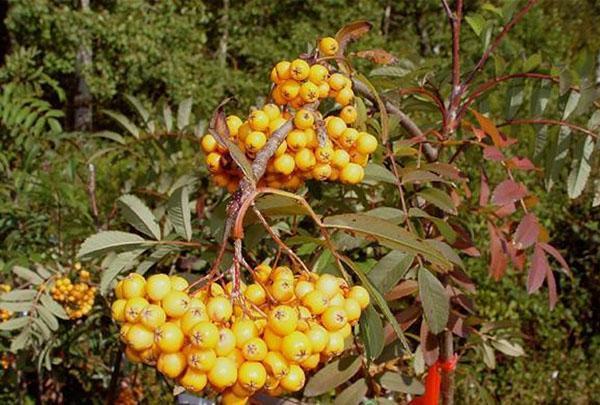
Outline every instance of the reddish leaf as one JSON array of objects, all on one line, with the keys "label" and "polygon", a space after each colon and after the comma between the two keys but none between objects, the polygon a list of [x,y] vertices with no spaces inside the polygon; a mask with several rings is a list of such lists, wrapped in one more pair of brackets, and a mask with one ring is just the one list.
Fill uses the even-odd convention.
[{"label": "reddish leaf", "polygon": [[552,271],[549,267],[546,276],[548,286],[549,296],[549,305],[550,309],[554,309],[556,305],[558,299],[557,295],[557,291],[555,279]]},{"label": "reddish leaf", "polygon": [[461,249],[462,252],[467,255],[473,257],[479,257],[481,256],[481,252],[475,247],[471,247],[467,248]]},{"label": "reddish leaf", "polygon": [[516,208],[514,203],[510,203],[501,207],[495,211],[494,210],[494,214],[498,217],[503,218],[508,216],[512,214],[516,211]]},{"label": "reddish leaf", "polygon": [[474,127],[472,127],[473,132],[477,140],[480,142],[484,139],[486,135],[484,131],[482,129]]},{"label": "reddish leaf", "polygon": [[535,170],[535,167],[533,163],[527,158],[512,157],[507,163],[508,168],[513,168],[527,171],[531,170]]},{"label": "reddish leaf", "polygon": [[482,167],[480,170],[481,176],[480,194],[479,199],[479,205],[481,206],[485,206],[487,205],[489,201],[490,193],[489,183],[487,175]]},{"label": "reddish leaf", "polygon": [[438,360],[439,356],[439,345],[438,340],[435,335],[430,332],[427,326],[425,319],[423,319],[421,323],[420,336],[421,345],[425,361],[428,366],[430,366]]},{"label": "reddish leaf", "polygon": [[529,294],[536,292],[542,285],[545,278],[547,274],[550,269],[547,258],[543,250],[539,244],[536,244],[531,260],[531,265],[528,276],[527,283],[527,290]]},{"label": "reddish leaf", "polygon": [[368,32],[372,28],[372,24],[365,20],[358,20],[350,23],[341,28],[336,34],[335,38],[339,45],[338,55],[343,55],[345,49],[348,43],[357,39]]},{"label": "reddish leaf", "polygon": [[[412,326],[415,321],[421,316],[422,312],[420,305],[414,304],[401,312],[395,316],[402,330],[405,331]],[[386,345],[396,340],[398,337],[397,333],[395,332],[390,324],[387,324],[384,328],[384,341]]]},{"label": "reddish leaf", "polygon": [[464,325],[464,321],[463,317],[459,314],[455,313],[451,313],[449,320],[449,329],[456,335],[460,337],[466,338],[469,333],[469,329]]},{"label": "reddish leaf", "polygon": [[483,151],[483,155],[484,159],[488,160],[497,161],[502,161],[506,159],[502,152],[497,148],[493,146],[485,146]]},{"label": "reddish leaf", "polygon": [[443,177],[454,180],[465,180],[461,176],[461,172],[455,165],[446,163],[436,162],[434,163],[427,164],[424,168],[437,174]]},{"label": "reddish leaf", "polygon": [[527,248],[533,245],[536,241],[539,233],[539,229],[537,217],[532,213],[527,213],[522,219],[517,228],[513,236],[513,243],[517,249],[522,250]]},{"label": "reddish leaf", "polygon": [[471,110],[484,132],[490,136],[495,146],[500,148],[507,145],[507,143],[500,133],[500,132],[493,122],[488,118],[474,110]]},{"label": "reddish leaf", "polygon": [[355,56],[366,59],[372,62],[377,64],[384,65],[394,64],[398,62],[398,59],[390,53],[382,49],[374,49],[370,50],[366,50],[357,52]]},{"label": "reddish leaf", "polygon": [[571,275],[570,268],[565,260],[558,250],[557,250],[552,246],[546,243],[539,243],[539,244],[546,252],[554,257],[560,264],[567,275]]},{"label": "reddish leaf", "polygon": [[488,223],[488,228],[490,235],[490,272],[493,279],[497,281],[503,276],[508,264],[508,257],[506,253],[506,249],[504,247],[506,244],[499,234],[496,228],[492,224]]},{"label": "reddish leaf", "polygon": [[418,283],[414,280],[405,280],[393,288],[389,292],[385,294],[385,299],[388,301],[397,300],[404,297],[411,295],[417,291],[418,291]]},{"label": "reddish leaf", "polygon": [[460,285],[463,289],[469,292],[474,293],[476,290],[474,282],[468,277],[468,275],[461,270],[455,267],[452,271],[448,273],[456,283]]},{"label": "reddish leaf", "polygon": [[518,183],[511,179],[507,179],[499,184],[495,189],[492,195],[492,203],[496,205],[503,206],[507,204],[512,203],[521,199],[527,195],[527,189],[522,183]]}]

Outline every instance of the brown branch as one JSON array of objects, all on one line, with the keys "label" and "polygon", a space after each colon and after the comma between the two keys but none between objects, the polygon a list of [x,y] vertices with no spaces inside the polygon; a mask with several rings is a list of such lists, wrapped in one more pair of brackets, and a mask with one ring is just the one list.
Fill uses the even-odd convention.
[{"label": "brown branch", "polygon": [[600,135],[583,127],[564,121],[560,120],[548,119],[519,119],[507,121],[496,126],[499,127],[515,125],[529,125],[533,124],[552,125],[565,126],[576,131],[586,134],[596,139],[600,138]]},{"label": "brown branch", "polygon": [[[411,135],[414,137],[424,137],[423,133],[413,120],[392,103],[384,98],[383,99],[387,112],[398,117],[400,125]],[[353,87],[356,92],[361,94],[366,98],[375,104],[376,104],[376,99],[365,84],[357,79],[353,78]],[[438,154],[437,149],[429,144],[424,144],[424,153],[428,161],[431,162],[437,160]]]},{"label": "brown branch", "polygon": [[509,32],[530,10],[539,0],[529,0],[527,4],[504,26],[501,32],[488,47],[473,69],[469,74],[463,83],[462,91],[466,90],[473,80],[478,72],[482,69],[491,55]]},{"label": "brown branch", "polygon": [[[463,0],[456,0],[456,10],[455,15],[453,15],[449,18],[452,29],[452,92],[450,100],[451,105],[456,104],[457,106],[462,90],[460,80],[461,74],[460,51],[460,35],[462,19]],[[450,117],[451,121],[456,117]],[[450,110],[454,112],[454,109]]]},{"label": "brown branch", "polygon": [[[452,405],[454,402],[455,382],[454,384],[455,376],[455,372],[453,368],[451,369],[442,368],[441,373],[442,380],[441,387],[442,405]],[[448,330],[444,330],[440,338],[440,354],[442,361],[447,362],[452,361],[454,354],[454,348],[452,331]]]}]

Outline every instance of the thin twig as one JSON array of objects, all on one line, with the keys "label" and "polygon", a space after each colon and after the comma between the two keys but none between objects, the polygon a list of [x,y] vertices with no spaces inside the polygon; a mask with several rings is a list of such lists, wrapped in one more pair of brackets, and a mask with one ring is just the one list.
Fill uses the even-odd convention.
[{"label": "thin twig", "polygon": [[464,81],[463,84],[463,92],[471,83],[477,74],[484,66],[491,55],[499,45],[504,38],[509,32],[529,11],[539,0],[529,0],[527,4],[505,25],[500,33],[488,47],[485,51],[480,59]]},{"label": "thin twig", "polygon": [[87,187],[88,194],[90,201],[91,211],[95,226],[98,231],[100,226],[99,219],[98,208],[96,198],[96,173],[95,166],[92,162],[88,164],[89,177]]}]

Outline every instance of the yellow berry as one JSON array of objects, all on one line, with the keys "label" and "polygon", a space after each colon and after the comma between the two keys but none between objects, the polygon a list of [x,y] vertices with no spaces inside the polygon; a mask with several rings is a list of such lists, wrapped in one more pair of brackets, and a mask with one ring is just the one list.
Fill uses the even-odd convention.
[{"label": "yellow berry", "polygon": [[179,291],[172,290],[167,294],[164,297],[161,302],[161,305],[167,316],[174,318],[181,317],[189,308],[190,301],[190,297],[186,293]]},{"label": "yellow berry", "polygon": [[288,61],[283,61],[278,62],[274,68],[277,80],[280,81],[284,81],[290,78],[290,73],[291,63]]},{"label": "yellow berry", "polygon": [[357,301],[362,309],[364,309],[369,305],[370,299],[369,294],[365,288],[361,286],[353,286],[350,290],[347,298],[351,298]]},{"label": "yellow berry", "polygon": [[140,315],[144,308],[149,305],[148,301],[146,299],[139,297],[135,297],[127,300],[125,307],[125,320],[129,322],[137,322]]},{"label": "yellow berry", "polygon": [[323,81],[323,82],[319,84],[319,98],[324,98],[328,97],[330,91],[330,87],[327,81]]},{"label": "yellow berry", "polygon": [[356,143],[356,147],[357,151],[363,154],[369,154],[374,153],[377,148],[378,144],[376,137],[368,133],[364,132],[360,132]]},{"label": "yellow berry", "polygon": [[332,169],[330,165],[328,164],[317,164],[312,170],[312,175],[314,179],[320,181],[324,181],[328,179],[331,175]]},{"label": "yellow berry", "polygon": [[295,165],[295,158],[285,152],[284,154],[280,156],[275,159],[274,164],[275,170],[279,173],[286,175],[290,174],[294,171]]},{"label": "yellow berry", "polygon": [[315,156],[311,150],[307,148],[303,148],[298,151],[295,156],[295,165],[301,170],[306,171],[311,169],[315,166],[316,162]]},{"label": "yellow berry", "polygon": [[326,329],[332,332],[334,332],[342,328],[348,322],[348,318],[346,313],[343,307],[337,306],[330,306],[325,310],[321,316],[321,322]]},{"label": "yellow berry", "polygon": [[299,280],[296,284],[294,288],[294,292],[297,298],[302,299],[305,295],[314,290],[314,284],[308,281],[304,280]]},{"label": "yellow berry", "polygon": [[340,112],[339,117],[344,120],[345,124],[351,124],[355,122],[357,118],[357,111],[355,107],[350,105],[345,105]]},{"label": "yellow berry", "polygon": [[258,337],[254,337],[249,339],[242,345],[241,350],[243,355],[246,360],[255,361],[262,361],[265,357],[267,355],[268,349],[266,342],[262,339]]},{"label": "yellow berry", "polygon": [[342,353],[344,349],[344,337],[338,332],[329,333],[329,339],[328,343],[326,347],[322,352],[325,356],[336,356]]},{"label": "yellow berry", "polygon": [[281,387],[288,391],[293,392],[299,391],[303,387],[305,383],[305,375],[303,370],[299,366],[295,364],[291,364],[288,372],[280,381]]},{"label": "yellow berry", "polygon": [[128,300],[122,299],[117,299],[112,303],[111,308],[111,314],[113,319],[118,322],[122,322],[125,321],[125,308],[127,301]]},{"label": "yellow berry", "polygon": [[281,345],[281,352],[289,361],[297,363],[301,362],[311,355],[312,351],[310,342],[306,335],[299,331],[295,331],[283,337]]},{"label": "yellow berry", "polygon": [[160,326],[166,322],[166,315],[163,309],[159,305],[150,304],[141,311],[140,317],[141,323],[148,328],[152,330]]},{"label": "yellow berry", "polygon": [[215,350],[218,356],[226,356],[230,354],[234,350],[236,346],[236,341],[235,334],[228,328],[221,328],[219,331],[218,341]]},{"label": "yellow berry", "polygon": [[291,63],[290,70],[290,74],[293,79],[300,81],[307,79],[310,71],[310,67],[308,63],[301,59],[296,59]]},{"label": "yellow berry", "polygon": [[320,356],[318,353],[314,353],[301,362],[300,365],[304,370],[310,370],[315,369],[318,365],[320,360]]},{"label": "yellow berry", "polygon": [[253,338],[258,336],[258,330],[255,324],[252,320],[248,319],[239,319],[232,324],[231,329],[235,337],[237,347],[242,348],[245,342]]},{"label": "yellow berry", "polygon": [[336,54],[339,48],[339,44],[338,43],[334,38],[330,37],[323,37],[319,42],[319,51],[325,56],[332,56]]},{"label": "yellow berry", "polygon": [[184,278],[180,276],[174,275],[172,275],[168,278],[170,278],[172,289],[178,291],[184,291],[188,288],[189,284],[187,280]]},{"label": "yellow berry", "polygon": [[300,88],[299,95],[305,103],[312,103],[318,100],[320,91],[317,85],[310,81],[306,81],[306,82],[302,84]]},{"label": "yellow berry", "polygon": [[298,322],[298,316],[296,312],[292,307],[285,305],[280,305],[275,307],[269,312],[268,319],[268,325],[271,330],[280,336],[284,336],[289,334],[295,330]]},{"label": "yellow berry", "polygon": [[224,405],[245,405],[247,404],[249,399],[248,396],[240,396],[231,390],[224,391],[221,397],[221,403]]},{"label": "yellow berry", "polygon": [[252,303],[258,306],[263,305],[266,301],[267,297],[266,292],[262,286],[258,284],[250,284],[244,293],[245,298]]},{"label": "yellow berry", "polygon": [[154,340],[159,348],[164,353],[171,353],[178,352],[183,347],[184,341],[184,335],[181,329],[175,323],[167,322],[155,329],[154,334]]},{"label": "yellow berry", "polygon": [[208,375],[208,379],[212,385],[218,389],[222,389],[231,386],[236,382],[238,375],[236,363],[232,360],[226,357],[218,357],[215,362],[214,366],[210,371]]},{"label": "yellow berry", "polygon": [[229,132],[230,137],[233,138],[237,137],[239,128],[243,123],[243,122],[239,117],[234,115],[231,115],[226,118],[226,122]]},{"label": "yellow berry", "polygon": [[305,333],[310,342],[313,353],[318,353],[323,351],[327,347],[329,340],[329,332],[322,326],[317,324],[313,324],[310,329]]},{"label": "yellow berry", "polygon": [[282,378],[284,376],[288,373],[289,369],[289,364],[285,357],[284,357],[282,353],[275,351],[268,352],[263,361],[263,363],[268,373],[278,379]]},{"label": "yellow berry", "polygon": [[339,138],[344,131],[347,127],[346,123],[342,119],[338,117],[329,117],[326,124],[326,129],[329,136],[335,139]]},{"label": "yellow berry", "polygon": [[293,150],[297,150],[305,147],[307,143],[306,135],[304,131],[299,129],[294,129],[287,135],[286,140],[287,147]]},{"label": "yellow berry", "polygon": [[137,273],[132,273],[124,279],[122,288],[123,296],[124,298],[128,299],[136,297],[143,297],[145,294],[145,279]]},{"label": "yellow berry", "polygon": [[184,354],[180,352],[175,352],[173,353],[162,353],[159,357],[157,363],[157,368],[161,373],[170,378],[176,379],[186,368],[186,358]]},{"label": "yellow berry", "polygon": [[306,129],[312,127],[314,123],[314,115],[311,111],[304,109],[300,109],[296,114],[294,118],[294,124],[297,128],[302,129]]},{"label": "yellow berry", "polygon": [[139,324],[134,324],[128,329],[126,338],[129,346],[131,346],[134,350],[139,351],[147,349],[151,347],[154,341],[154,336],[153,331]]},{"label": "yellow berry", "polygon": [[180,318],[181,322],[181,328],[184,334],[188,335],[191,330],[194,326],[200,322],[205,321],[209,321],[209,319],[205,305],[201,301],[199,304],[195,304],[192,308],[192,304],[190,304],[190,309]]},{"label": "yellow berry", "polygon": [[294,100],[299,94],[301,85],[296,80],[290,79],[280,85],[279,90],[280,94],[285,100],[290,101]]},{"label": "yellow berry", "polygon": [[196,370],[192,368],[188,368],[183,375],[179,380],[179,384],[189,391],[197,393],[201,391],[206,387],[207,383],[207,376],[204,372]]},{"label": "yellow berry", "polygon": [[346,106],[352,102],[354,97],[354,93],[352,89],[348,87],[345,87],[338,91],[338,92],[335,98],[336,102],[342,106]]},{"label": "yellow berry", "polygon": [[335,91],[339,91],[345,87],[349,82],[346,76],[343,75],[339,73],[335,73],[330,76],[328,83],[331,89]]},{"label": "yellow berry", "polygon": [[264,111],[260,110],[254,110],[250,115],[248,119],[249,124],[252,129],[256,131],[263,131],[267,129],[270,121],[269,117]]},{"label": "yellow berry", "polygon": [[267,140],[266,135],[262,132],[256,131],[252,131],[246,138],[244,143],[247,151],[253,153],[257,152],[265,145]]},{"label": "yellow berry", "polygon": [[220,154],[216,152],[212,152],[207,155],[205,160],[208,170],[214,173],[214,172],[218,172],[221,168],[221,154]]},{"label": "yellow berry", "polygon": [[192,344],[197,347],[203,349],[211,349],[216,348],[217,344],[219,340],[219,331],[217,327],[212,323],[208,321],[201,321],[192,327],[188,335]]},{"label": "yellow berry", "polygon": [[287,302],[293,297],[294,293],[293,281],[287,280],[289,279],[276,279],[271,286],[270,289],[271,296],[276,300],[280,302]]},{"label": "yellow berry", "polygon": [[272,134],[283,125],[287,122],[287,120],[281,117],[276,117],[278,118],[273,119],[269,122],[268,131],[269,134]]},{"label": "yellow berry", "polygon": [[363,167],[358,164],[354,163],[350,163],[343,168],[340,174],[340,178],[342,182],[349,184],[358,184],[363,180],[364,176],[364,171]]},{"label": "yellow berry", "polygon": [[155,301],[159,301],[163,299],[171,290],[171,281],[168,275],[164,274],[156,274],[148,277],[145,288],[146,293],[151,300]]},{"label": "yellow berry", "polygon": [[[278,147],[275,152],[275,157],[278,157],[283,155],[287,150],[287,142],[284,140]],[[275,170],[271,160],[270,163],[273,170]]]},{"label": "yellow berry", "polygon": [[216,361],[217,356],[214,350],[210,349],[202,349],[191,347],[187,352],[187,364],[195,369],[206,372],[210,370],[214,365]]},{"label": "yellow berry", "polygon": [[269,328],[268,327],[264,329],[263,339],[267,345],[268,349],[272,351],[279,351],[281,346],[281,342],[282,338],[277,334]]},{"label": "yellow berry", "polygon": [[302,299],[302,304],[310,310],[312,314],[318,315],[324,312],[328,304],[328,300],[326,296],[319,290],[315,290],[306,294]]},{"label": "yellow berry", "polygon": [[229,320],[233,312],[233,308],[229,299],[223,296],[219,296],[210,298],[207,304],[207,309],[208,315],[211,320],[215,322],[225,322]]},{"label": "yellow berry", "polygon": [[327,80],[329,73],[328,69],[324,66],[319,64],[315,64],[310,67],[309,77],[308,78],[313,84],[319,85]]},{"label": "yellow berry", "polygon": [[254,271],[253,275],[256,281],[263,283],[265,283],[269,278],[271,274],[272,270],[271,266],[267,265],[269,264],[262,263],[255,268]]}]

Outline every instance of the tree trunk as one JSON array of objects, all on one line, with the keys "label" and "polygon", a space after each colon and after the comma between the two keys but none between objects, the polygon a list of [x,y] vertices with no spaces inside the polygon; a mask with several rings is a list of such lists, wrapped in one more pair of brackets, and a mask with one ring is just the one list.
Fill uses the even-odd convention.
[{"label": "tree trunk", "polygon": [[[92,101],[92,96],[84,76],[84,72],[92,66],[92,53],[90,45],[83,39],[78,50],[76,64],[77,87],[74,99],[74,105],[75,109],[74,116],[74,129],[77,131],[88,131],[92,129],[93,122]],[[90,11],[90,4],[89,0],[81,0],[81,10],[84,14]],[[81,38],[86,38],[83,34]]]},{"label": "tree trunk", "polygon": [[[442,380],[441,383],[441,387],[442,405],[453,405],[454,401],[455,384],[454,380],[455,375],[455,371],[444,368],[441,371]],[[451,360],[454,356],[453,337],[452,331],[447,330],[442,333],[440,340],[440,347],[441,353],[440,353],[442,361],[446,362]]]}]

